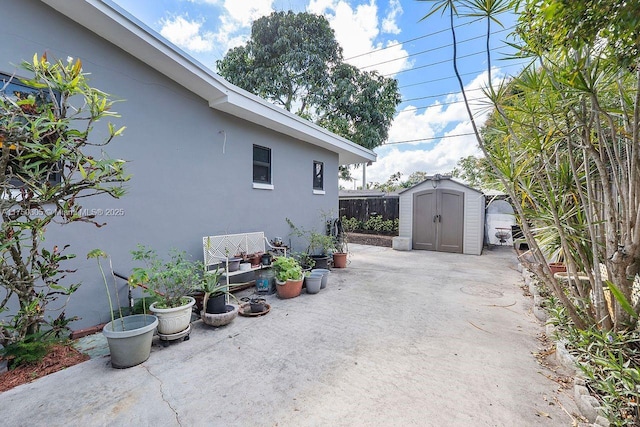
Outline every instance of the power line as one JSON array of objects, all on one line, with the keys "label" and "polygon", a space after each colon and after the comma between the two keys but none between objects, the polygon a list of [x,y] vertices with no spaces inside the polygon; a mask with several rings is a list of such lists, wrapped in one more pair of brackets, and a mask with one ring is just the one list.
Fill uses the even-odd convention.
[{"label": "power line", "polygon": [[[437,82],[456,78],[455,74],[450,76],[436,79],[428,80],[416,83],[409,84],[401,86],[399,86],[399,89],[425,84]],[[529,64],[531,61],[524,61],[507,65],[499,68],[505,68],[512,67],[520,65]],[[487,70],[483,69],[479,70],[460,74],[461,76],[477,75]]]},{"label": "power line", "polygon": [[[373,67],[393,62],[428,53],[454,46],[453,43],[450,43],[445,45],[429,49],[400,57],[384,61],[370,65],[362,66],[358,68],[364,69]],[[485,38],[486,34],[477,36],[462,40],[456,43],[457,45],[479,39]],[[492,31],[491,35],[495,35],[516,28],[514,26],[497,31],[493,32]]]},{"label": "power line", "polygon": [[445,139],[458,137],[474,135],[476,134],[472,132],[467,133],[457,134],[451,135],[447,135],[436,137],[432,137],[422,138],[410,140],[398,141],[388,142],[381,145],[381,146],[400,144],[418,142]]},{"label": "power line", "polygon": [[[434,66],[450,62],[452,62],[453,58],[450,58],[445,60],[439,61],[421,66],[415,67],[408,69],[403,70],[396,72],[383,75],[383,77],[386,77],[410,71],[414,71],[420,69],[428,68]],[[462,55],[457,57],[457,60],[486,53],[483,51],[478,51],[478,52]]]},{"label": "power line", "polygon": [[[405,109],[397,112],[398,114],[415,111],[423,109],[427,109],[433,107],[444,106],[456,104],[465,102],[463,101],[465,100],[460,100],[456,101],[453,101],[435,104],[429,105],[430,106],[417,107],[409,109]],[[477,98],[473,98],[466,100],[469,102],[483,100],[487,98],[481,97]]]},{"label": "power line", "polygon": [[[402,103],[419,100],[434,98],[451,95],[453,93],[451,92],[447,92],[449,93],[444,93],[433,95],[415,98],[406,99],[402,99],[401,102]],[[464,91],[466,92],[472,92],[476,91],[483,90],[483,88],[478,88],[474,89],[470,89]]]},{"label": "power line", "polygon": [[[376,49],[344,59],[346,61],[381,51],[414,41],[434,36],[435,35],[451,31],[450,27],[431,33],[404,41],[395,43],[387,46],[383,48]],[[460,25],[454,26],[456,29],[479,21],[484,18],[481,17]]]}]

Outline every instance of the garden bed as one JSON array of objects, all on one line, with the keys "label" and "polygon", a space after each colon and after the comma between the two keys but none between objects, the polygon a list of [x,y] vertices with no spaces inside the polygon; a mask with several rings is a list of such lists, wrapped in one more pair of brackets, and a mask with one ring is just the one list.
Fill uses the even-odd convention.
[{"label": "garden bed", "polygon": [[349,232],[347,234],[349,243],[369,245],[387,247],[392,247],[392,239],[396,236],[388,235],[370,234]]}]

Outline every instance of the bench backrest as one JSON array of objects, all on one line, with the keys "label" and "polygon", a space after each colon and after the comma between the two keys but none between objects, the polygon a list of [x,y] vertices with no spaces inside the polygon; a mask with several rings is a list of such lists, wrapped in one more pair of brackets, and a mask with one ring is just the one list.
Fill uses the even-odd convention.
[{"label": "bench backrest", "polygon": [[245,233],[203,237],[203,250],[205,266],[208,270],[210,266],[219,264],[239,253],[243,252],[246,254],[250,254],[258,252],[265,252],[265,244],[266,240],[264,232]]}]

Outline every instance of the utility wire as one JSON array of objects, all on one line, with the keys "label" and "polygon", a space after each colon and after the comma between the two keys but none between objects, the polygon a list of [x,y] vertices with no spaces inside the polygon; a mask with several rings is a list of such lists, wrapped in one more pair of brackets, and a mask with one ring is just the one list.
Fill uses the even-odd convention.
[{"label": "utility wire", "polygon": [[[370,65],[362,66],[358,67],[361,69],[365,69],[389,63],[428,53],[454,46],[453,43],[450,43],[445,45],[410,54],[400,57],[384,61]],[[485,38],[487,36],[485,34],[481,35],[462,40],[456,43],[459,45],[463,43],[468,42],[479,39]],[[495,35],[516,28],[514,26],[497,31],[493,32],[492,31],[491,35]]]},{"label": "utility wire", "polygon": [[[403,99],[402,98],[401,103],[407,103],[405,102],[420,100],[434,98],[438,98],[444,96],[452,95],[454,93],[452,92],[447,92],[449,93],[444,93],[433,95],[415,98]],[[483,88],[476,88],[475,89],[471,89],[465,90],[466,93],[483,90]]]},{"label": "utility wire", "polygon": [[[343,59],[346,61],[360,57],[391,48],[407,43],[426,38],[434,36],[446,32],[450,32],[452,28],[448,27],[443,29],[414,38],[392,44],[385,47],[376,49],[356,55]],[[461,28],[461,27],[475,23],[484,19],[483,17],[480,17],[465,23],[458,25],[454,26],[455,29]]]},{"label": "utility wire", "polygon": [[[420,82],[408,84],[407,85],[399,86],[399,89],[420,85],[442,81],[456,78],[455,75],[451,75],[451,76],[435,79],[428,80]],[[500,67],[502,69],[531,63],[529,61],[524,61],[516,63],[510,64]],[[485,69],[480,70],[459,74],[461,76],[477,75],[487,70]]]},{"label": "utility wire", "polygon": [[468,133],[457,134],[451,135],[447,135],[436,137],[431,137],[415,139],[410,140],[398,141],[388,142],[381,145],[381,147],[388,145],[392,145],[408,143],[437,140],[466,136],[475,135],[472,131]]},{"label": "utility wire", "polygon": [[[446,63],[453,62],[451,58],[445,60],[439,61],[424,65],[403,70],[396,72],[383,75],[385,77],[391,76],[403,73],[410,71],[415,71],[415,70],[427,68]],[[458,60],[461,59],[479,55],[486,53],[483,51],[478,51],[478,52],[462,55],[457,57]]]},{"label": "utility wire", "polygon": [[[452,105],[465,102],[463,101],[465,100],[460,100],[456,101],[453,101],[434,104],[427,106],[417,107],[409,109],[405,109],[397,112],[398,114],[415,111],[423,109],[427,109],[433,107]],[[469,102],[474,101],[486,100],[485,99],[487,98],[481,97],[477,97],[479,98],[474,98],[468,99]]]}]

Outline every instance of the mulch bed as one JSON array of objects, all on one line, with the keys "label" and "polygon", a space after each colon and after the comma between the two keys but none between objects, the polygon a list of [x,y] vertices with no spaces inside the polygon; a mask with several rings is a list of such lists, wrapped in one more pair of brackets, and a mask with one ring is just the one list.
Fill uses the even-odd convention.
[{"label": "mulch bed", "polygon": [[396,236],[386,235],[368,234],[362,233],[358,233],[349,232],[347,235],[348,241],[349,243],[369,245],[387,247],[392,247],[392,239]]},{"label": "mulch bed", "polygon": [[0,375],[0,392],[3,392],[19,385],[31,382],[36,379],[61,370],[72,366],[87,360],[91,357],[81,353],[70,345],[54,344],[47,355],[38,363],[19,366]]}]

